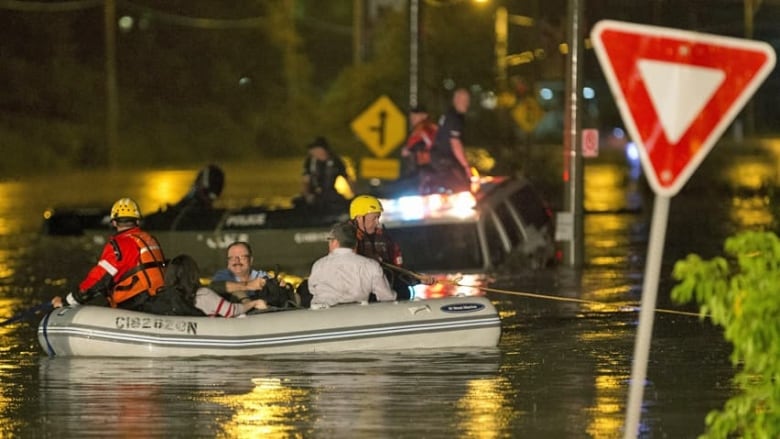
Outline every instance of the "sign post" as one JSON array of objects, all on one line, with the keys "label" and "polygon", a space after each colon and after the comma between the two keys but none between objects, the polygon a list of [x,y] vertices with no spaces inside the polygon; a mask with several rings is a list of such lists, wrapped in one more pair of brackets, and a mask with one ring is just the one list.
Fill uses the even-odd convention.
[{"label": "sign post", "polygon": [[651,225],[638,328],[635,343],[624,433],[625,439],[637,437],[651,339],[670,199],[680,190],[722,134],[775,66],[775,52],[767,43],[660,27],[605,20],[597,23],[591,33],[591,41],[629,134],[638,146],[644,171],[656,195]]}]

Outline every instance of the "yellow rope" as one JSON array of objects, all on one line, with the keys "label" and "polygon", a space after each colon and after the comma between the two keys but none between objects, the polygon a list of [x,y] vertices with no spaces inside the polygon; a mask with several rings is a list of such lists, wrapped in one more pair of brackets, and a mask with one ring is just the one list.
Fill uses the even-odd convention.
[{"label": "yellow rope", "polygon": [[[583,299],[564,297],[534,293],[507,290],[471,285],[460,284],[458,279],[450,281],[438,280],[435,282],[445,285],[450,285],[469,288],[476,288],[488,292],[534,298],[587,304],[603,306],[611,306],[622,310],[626,308],[637,311],[641,308],[636,305],[619,305],[599,301]],[[429,277],[412,271],[407,269],[382,262],[382,265],[386,267],[423,281]],[[690,312],[657,308],[656,307],[655,312],[686,316],[699,317],[699,314]]]},{"label": "yellow rope", "polygon": [[[634,305],[618,305],[599,301],[575,298],[564,297],[534,293],[514,291],[478,286],[455,283],[450,284],[462,287],[475,288],[488,292],[490,292],[517,296],[560,301],[605,306],[611,306],[619,309],[623,309],[627,308],[638,311],[641,307]],[[654,310],[659,313],[675,314],[677,315],[699,317],[699,314],[690,312],[657,308]]]}]

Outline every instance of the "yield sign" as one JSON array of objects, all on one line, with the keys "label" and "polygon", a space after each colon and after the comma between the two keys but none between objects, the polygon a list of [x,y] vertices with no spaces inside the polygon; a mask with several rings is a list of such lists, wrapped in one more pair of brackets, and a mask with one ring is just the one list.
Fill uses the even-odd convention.
[{"label": "yield sign", "polygon": [[591,33],[591,41],[629,133],[638,145],[647,179],[657,195],[673,196],[678,192],[775,65],[775,52],[767,43],[660,27],[605,20],[597,23]]}]

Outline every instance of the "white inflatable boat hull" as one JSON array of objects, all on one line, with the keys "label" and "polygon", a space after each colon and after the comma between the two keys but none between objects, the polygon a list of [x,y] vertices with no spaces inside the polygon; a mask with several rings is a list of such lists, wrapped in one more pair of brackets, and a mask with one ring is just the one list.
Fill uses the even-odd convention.
[{"label": "white inflatable boat hull", "polygon": [[315,310],[311,309],[263,313],[233,319],[204,317],[162,316],[96,306],[67,307],[54,310],[43,318],[38,329],[39,343],[47,354],[54,356],[161,357],[214,356],[247,356],[264,354],[452,348],[488,348],[497,346],[501,331],[500,319],[493,304],[485,297],[468,296],[405,302],[339,305],[331,308]]}]

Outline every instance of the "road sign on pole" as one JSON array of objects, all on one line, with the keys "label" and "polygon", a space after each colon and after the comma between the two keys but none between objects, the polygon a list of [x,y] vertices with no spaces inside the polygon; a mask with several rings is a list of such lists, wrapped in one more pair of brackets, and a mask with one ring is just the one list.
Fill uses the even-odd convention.
[{"label": "road sign on pole", "polygon": [[625,439],[637,437],[646,375],[670,200],[682,187],[742,108],[774,67],[776,57],[773,49],[766,43],[659,27],[606,20],[598,22],[591,31],[591,41],[629,133],[638,146],[647,179],[656,194],[653,212],[643,286],[639,322],[635,343],[624,434]]},{"label": "road sign on pole", "polygon": [[542,118],[544,117],[545,111],[534,97],[528,96],[523,99],[513,108],[511,113],[515,121],[522,130],[527,133],[532,133],[537,127]]},{"label": "road sign on pole", "polygon": [[657,194],[672,196],[677,193],[776,64],[774,50],[767,43],[660,27],[605,20],[598,22],[591,32],[591,41],[616,101],[627,130],[639,147],[643,166],[649,182]]},{"label": "road sign on pole", "polygon": [[351,129],[377,157],[384,158],[403,142],[406,136],[406,117],[392,101],[388,96],[381,96],[351,122]]}]

